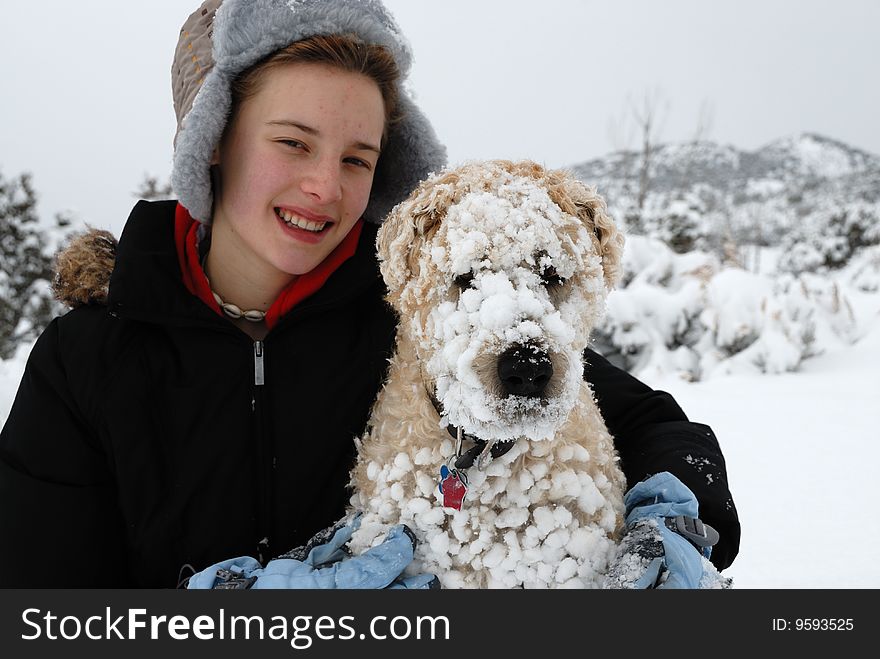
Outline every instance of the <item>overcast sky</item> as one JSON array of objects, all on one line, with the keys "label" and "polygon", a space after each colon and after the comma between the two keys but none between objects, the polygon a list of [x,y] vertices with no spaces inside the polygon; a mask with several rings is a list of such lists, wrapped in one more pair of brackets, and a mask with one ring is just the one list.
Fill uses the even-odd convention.
[{"label": "overcast sky", "polygon": [[[630,99],[652,94],[666,111],[660,137],[664,142],[691,139],[701,117],[708,120],[707,138],[748,150],[801,131],[816,132],[880,154],[880,90],[877,68],[880,57],[880,2],[873,0],[527,0],[386,0],[416,53],[411,88],[456,162],[472,158],[527,157],[553,167],[570,165],[636,142],[621,123]],[[78,0],[0,0],[0,173],[7,178],[29,170],[34,176],[44,218],[66,209],[79,220],[120,233],[145,172],[168,178],[175,119],[170,94],[170,65],[180,27],[198,0]]]}]

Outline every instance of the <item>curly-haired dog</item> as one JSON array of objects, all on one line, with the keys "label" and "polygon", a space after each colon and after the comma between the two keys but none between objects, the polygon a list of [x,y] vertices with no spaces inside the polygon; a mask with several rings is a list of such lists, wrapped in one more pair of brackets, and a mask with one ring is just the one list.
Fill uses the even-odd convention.
[{"label": "curly-haired dog", "polygon": [[364,513],[351,547],[357,554],[382,537],[390,525],[404,522],[414,529],[420,541],[412,570],[437,573],[444,587],[598,587],[613,552],[622,521],[624,480],[611,439],[583,376],[582,355],[619,270],[623,239],[606,213],[603,199],[564,171],[549,171],[531,162],[494,161],[467,165],[429,178],[390,214],[378,236],[382,273],[389,289],[388,300],[400,316],[397,341],[386,384],[375,405],[367,433],[359,441],[359,458],[352,472],[352,507]]}]

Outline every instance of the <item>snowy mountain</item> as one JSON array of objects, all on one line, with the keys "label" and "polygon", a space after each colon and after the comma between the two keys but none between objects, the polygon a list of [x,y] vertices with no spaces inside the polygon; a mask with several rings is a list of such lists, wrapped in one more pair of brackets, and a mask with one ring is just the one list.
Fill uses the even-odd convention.
[{"label": "snowy mountain", "polygon": [[[670,194],[706,185],[721,196],[729,196],[736,206],[750,201],[769,200],[780,195],[790,195],[798,190],[812,190],[819,188],[851,194],[866,201],[877,201],[880,194],[880,157],[832,139],[811,133],[805,133],[798,136],[780,139],[751,152],[709,142],[658,145],[651,159],[649,192],[653,194]],[[620,151],[601,158],[573,165],[571,169],[584,181],[597,186],[611,204],[618,203],[618,196],[636,193],[643,153],[631,151]]]},{"label": "snowy mountain", "polygon": [[692,381],[743,372],[781,373],[799,370],[806,359],[855,342],[869,330],[873,317],[861,322],[853,311],[853,299],[862,294],[876,295],[880,288],[880,157],[822,136],[809,133],[778,140],[752,152],[706,142],[659,145],[652,152],[645,178],[643,152],[620,152],[572,167],[577,176],[603,193],[612,215],[628,232],[623,281],[609,300],[608,313],[594,335],[597,348],[616,363],[644,379],[673,372]]}]

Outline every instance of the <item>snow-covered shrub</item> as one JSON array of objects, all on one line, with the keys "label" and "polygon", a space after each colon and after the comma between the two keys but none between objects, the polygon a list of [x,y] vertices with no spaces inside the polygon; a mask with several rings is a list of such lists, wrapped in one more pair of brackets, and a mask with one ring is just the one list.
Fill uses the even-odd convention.
[{"label": "snow-covered shrub", "polygon": [[698,359],[690,347],[698,341],[703,331],[698,318],[702,310],[702,287],[720,267],[716,257],[698,251],[678,256],[659,239],[629,235],[623,258],[623,288],[613,293],[608,299],[608,312],[593,333],[595,347],[615,363],[635,374],[647,370],[664,371],[695,372]]},{"label": "snow-covered shrub", "polygon": [[730,219],[730,228],[733,238],[739,243],[749,243],[763,246],[778,245],[797,223],[795,209],[787,203],[783,195],[766,199],[761,198],[727,206]]},{"label": "snow-covered shrub", "polygon": [[661,370],[692,371],[696,365],[694,356],[689,350],[677,350],[693,341],[693,337],[699,336],[697,317],[699,310],[699,284],[692,282],[677,291],[670,291],[661,287],[645,284],[637,284],[628,288],[625,295],[615,294],[608,299],[609,309],[604,321],[594,332],[597,337],[601,336],[602,344],[597,346],[615,356],[614,361],[631,372],[641,372],[647,369]]},{"label": "snow-covered shrub", "polygon": [[724,216],[725,201],[720,197],[719,193],[705,186],[696,186],[671,196],[658,194],[649,197],[642,220],[645,235],[661,240],[675,252],[681,254],[696,250],[717,250],[727,231]]},{"label": "snow-covered shrub", "polygon": [[824,256],[821,251],[814,246],[812,241],[806,240],[802,237],[793,237],[784,242],[782,252],[778,263],[780,270],[795,274],[806,272],[815,272],[821,268],[824,262]]},{"label": "snow-covered shrub", "polygon": [[698,241],[705,237],[706,232],[703,220],[704,216],[701,209],[690,200],[682,199],[675,199],[657,214],[649,217],[646,228],[648,235],[658,238],[679,254],[688,252],[696,248]]},{"label": "snow-covered shrub", "polygon": [[778,264],[781,270],[795,274],[803,272],[817,272],[823,269],[839,269],[846,265],[857,251],[880,243],[880,209],[877,204],[856,201],[844,206],[827,205],[816,209],[803,218],[799,228],[789,234],[782,242],[783,256]]},{"label": "snow-covered shrub", "polygon": [[851,261],[847,268],[848,272],[847,278],[853,287],[860,291],[868,293],[875,293],[880,292],[880,246],[874,246],[862,250]]},{"label": "snow-covered shrub", "polygon": [[749,372],[764,373],[779,373],[796,370],[805,357],[812,356],[816,330],[816,309],[805,293],[805,289],[792,277],[775,280],[769,277],[729,268],[714,278],[707,288],[707,304],[701,319],[708,330],[701,345],[700,371],[703,378],[714,375]]},{"label": "snow-covered shrub", "polygon": [[776,373],[797,370],[804,359],[819,353],[834,342],[852,342],[856,337],[856,320],[846,295],[834,280],[806,273],[797,276],[787,273],[777,276],[757,274],[733,267],[722,267],[715,256],[699,251],[677,256],[659,240],[629,236],[623,264],[625,286],[609,296],[607,313],[601,325],[594,330],[595,347],[617,364],[642,378],[674,372],[694,381],[718,375],[747,372]]}]

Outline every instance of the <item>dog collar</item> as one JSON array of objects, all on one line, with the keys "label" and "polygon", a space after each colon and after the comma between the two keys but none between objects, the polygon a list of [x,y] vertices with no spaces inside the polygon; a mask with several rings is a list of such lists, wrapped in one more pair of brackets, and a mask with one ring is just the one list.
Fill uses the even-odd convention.
[{"label": "dog collar", "polygon": [[[503,456],[513,447],[515,440],[495,440],[490,442],[465,433],[460,428],[448,423],[446,428],[451,437],[456,440],[455,454],[451,461],[451,469],[449,464],[443,464],[440,469],[440,480],[438,487],[443,499],[443,506],[457,510],[461,510],[468,487],[467,469],[475,465],[479,469],[489,460]],[[439,418],[443,417],[439,402],[427,386],[425,386],[426,393]],[[475,444],[466,451],[462,452],[464,439]]]},{"label": "dog collar", "polygon": [[[478,469],[483,462],[478,458],[484,457],[487,450],[492,459],[500,457],[507,453],[514,445],[514,440],[499,440],[493,441],[488,447],[489,441],[480,439],[468,434],[462,433],[462,438],[473,442],[474,446],[462,453],[457,445],[456,457],[454,463],[455,468],[460,470],[469,468],[477,462]],[[454,438],[458,440],[459,429],[455,426],[451,424],[447,426],[447,432]]]},{"label": "dog collar", "polygon": [[[494,440],[489,447],[487,441],[466,433],[452,424],[448,424],[446,428],[451,437],[456,440],[456,453],[453,467],[460,470],[470,468],[476,462],[479,469],[485,459],[485,454],[488,452],[492,459],[504,456],[513,446],[516,440]],[[443,416],[441,411],[439,402],[427,386],[425,385],[426,393],[432,405],[440,418]],[[463,439],[471,442],[475,445],[463,453],[461,451]]]}]

